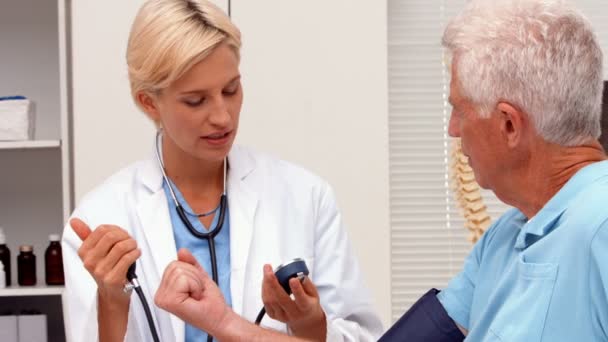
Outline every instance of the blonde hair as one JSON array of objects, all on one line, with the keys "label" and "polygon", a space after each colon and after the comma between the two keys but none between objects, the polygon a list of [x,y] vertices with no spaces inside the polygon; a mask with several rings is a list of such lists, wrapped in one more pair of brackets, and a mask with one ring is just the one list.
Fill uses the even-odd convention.
[{"label": "blonde hair", "polygon": [[137,99],[137,94],[141,92],[156,93],[167,87],[172,83],[182,77],[189,69],[209,55],[218,45],[225,43],[232,48],[238,57],[240,56],[241,36],[239,29],[235,26],[224,12],[208,0],[147,0],[140,9],[133,23],[129,38],[126,55],[132,96],[136,104],[143,110],[141,105]]}]

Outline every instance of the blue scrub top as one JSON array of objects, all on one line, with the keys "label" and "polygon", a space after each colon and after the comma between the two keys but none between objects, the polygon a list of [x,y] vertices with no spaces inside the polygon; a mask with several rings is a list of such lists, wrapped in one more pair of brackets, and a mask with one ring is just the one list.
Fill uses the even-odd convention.
[{"label": "blue scrub top", "polygon": [[530,221],[518,210],[514,209],[507,212],[480,239],[466,260],[463,269],[438,296],[451,318],[469,331],[467,341],[608,341],[608,161],[591,164],[578,171],[567,183]]},{"label": "blue scrub top", "polygon": [[[186,248],[193,254],[199,263],[211,277],[212,270],[208,243],[206,239],[200,239],[192,235],[179,217],[168,187],[165,180],[163,187],[167,198],[172,226],[177,249]],[[219,234],[214,238],[215,243],[218,273],[219,287],[226,301],[227,305],[231,307],[230,276],[231,267],[230,262],[230,232],[229,211],[226,205],[226,210],[224,223]],[[200,221],[193,213],[192,210],[175,184],[171,183],[173,189],[178,201],[184,209],[193,226],[197,231],[204,232],[208,231]],[[185,336],[185,342],[207,341],[207,333],[186,323]],[[219,209],[214,216],[211,227],[215,228],[219,217]]]}]

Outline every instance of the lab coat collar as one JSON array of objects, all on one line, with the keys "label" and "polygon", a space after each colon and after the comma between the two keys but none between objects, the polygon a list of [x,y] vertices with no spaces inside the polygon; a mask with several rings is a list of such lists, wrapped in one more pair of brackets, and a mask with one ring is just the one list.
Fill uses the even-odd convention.
[{"label": "lab coat collar", "polygon": [[[239,180],[241,181],[245,180],[250,173],[254,170],[256,165],[254,160],[247,150],[239,146],[235,145],[231,150],[228,156],[229,171],[228,180],[229,186],[231,182]],[[142,184],[148,188],[153,194],[162,188],[163,182],[163,176],[154,151],[153,152],[152,158],[143,162],[143,164],[139,171]]]},{"label": "lab coat collar", "polygon": [[[143,196],[137,204],[137,214],[140,221],[143,232],[150,251],[153,251],[150,256],[153,260],[153,265],[151,265],[155,273],[151,274],[150,270],[145,270],[145,274],[148,282],[152,284],[159,284],[165,269],[170,263],[176,259],[176,246],[174,237],[171,229],[166,229],[166,227],[171,227],[171,223],[168,208],[167,200],[162,187],[148,196]],[[184,341],[185,327],[183,322],[175,316],[171,315],[171,323],[176,341]],[[152,292],[152,296],[156,295]],[[150,289],[154,291],[157,289]]]},{"label": "lab coat collar", "polygon": [[524,225],[516,241],[515,248],[521,249],[525,249],[533,243],[549,233],[555,228],[557,222],[569,206],[571,201],[582,191],[602,177],[608,177],[608,161],[602,161],[587,166],[578,171],[549,201],[541,210]]},{"label": "lab coat collar", "polygon": [[256,210],[257,212],[260,190],[256,186],[260,181],[256,182],[254,171],[256,167],[255,159],[246,149],[236,146],[232,150],[228,157],[229,162],[228,185],[228,203],[230,210],[230,231],[231,282],[232,308],[238,313],[243,312],[243,297],[245,289],[246,276],[245,272],[254,229]]}]

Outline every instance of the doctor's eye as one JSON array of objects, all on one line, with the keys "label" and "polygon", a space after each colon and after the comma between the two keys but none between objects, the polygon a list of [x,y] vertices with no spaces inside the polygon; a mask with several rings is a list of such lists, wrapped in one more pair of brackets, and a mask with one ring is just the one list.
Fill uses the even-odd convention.
[{"label": "doctor's eye", "polygon": [[234,87],[227,88],[223,90],[223,94],[227,96],[231,96],[235,95],[238,91],[239,90],[239,86],[238,85],[236,86],[232,86]]},{"label": "doctor's eye", "polygon": [[184,99],[183,102],[183,103],[190,107],[196,107],[201,105],[205,102],[205,98],[203,97],[199,98]]}]

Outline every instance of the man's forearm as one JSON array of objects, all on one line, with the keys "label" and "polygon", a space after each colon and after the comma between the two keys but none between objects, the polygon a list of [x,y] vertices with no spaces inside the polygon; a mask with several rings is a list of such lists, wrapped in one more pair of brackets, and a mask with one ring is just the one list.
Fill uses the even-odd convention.
[{"label": "man's forearm", "polygon": [[224,322],[213,335],[217,339],[222,342],[239,342],[243,341],[262,342],[303,342],[309,340],[306,340],[294,337],[272,330],[262,328],[242,318],[235,313],[230,311]]}]

